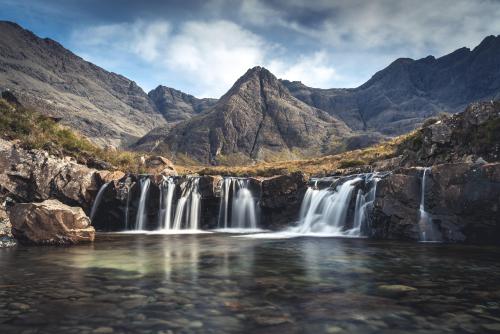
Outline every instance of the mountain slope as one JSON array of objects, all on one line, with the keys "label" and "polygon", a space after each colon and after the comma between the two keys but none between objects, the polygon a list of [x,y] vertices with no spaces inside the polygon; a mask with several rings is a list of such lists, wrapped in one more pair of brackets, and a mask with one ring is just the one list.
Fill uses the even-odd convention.
[{"label": "mountain slope", "polygon": [[35,107],[46,114],[62,118],[62,122],[78,130],[97,143],[118,145],[123,144],[143,135],[156,126],[167,123],[146,93],[132,81],[120,75],[106,71],[86,61],[72,53],[53,40],[40,38],[12,22],[0,21],[0,83],[0,90],[11,90],[19,98],[23,105]]},{"label": "mountain slope", "polygon": [[247,71],[217,103],[210,111],[194,117],[173,127],[163,135],[143,138],[138,143],[137,149],[150,150],[174,155],[185,154],[203,163],[224,163],[249,161],[253,159],[260,160],[273,160],[318,155],[333,148],[340,139],[353,135],[352,131],[342,122],[315,108],[309,106],[292,96],[276,77],[264,68],[256,67]]},{"label": "mountain slope", "polygon": [[369,81],[356,89],[324,89],[310,88],[298,82],[282,81],[294,96],[308,104],[326,111],[330,114],[345,121],[351,128],[381,132],[388,135],[402,134],[416,128],[426,118],[442,112],[459,112],[469,103],[477,101],[487,101],[500,98],[500,36],[488,36],[473,50],[462,48],[437,59],[431,56],[417,60],[402,58],[395,61],[386,68],[376,73]]},{"label": "mountain slope", "polygon": [[158,110],[164,117],[170,123],[186,120],[197,114],[201,113],[209,109],[215,105],[217,101],[216,99],[207,98],[199,99],[193,96],[172,88],[160,85],[158,87],[148,93],[148,95],[155,104]]}]

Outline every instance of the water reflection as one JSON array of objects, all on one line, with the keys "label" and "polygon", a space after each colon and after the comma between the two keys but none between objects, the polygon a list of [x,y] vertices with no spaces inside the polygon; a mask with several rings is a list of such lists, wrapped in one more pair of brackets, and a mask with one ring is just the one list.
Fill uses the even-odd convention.
[{"label": "water reflection", "polygon": [[496,284],[500,269],[498,248],[470,247],[433,244],[413,244],[382,242],[358,239],[300,238],[276,240],[235,238],[219,234],[187,235],[143,235],[99,234],[97,243],[69,248],[48,248],[20,247],[10,250],[0,250],[0,333],[18,333],[31,328],[43,328],[43,332],[58,333],[89,332],[100,327],[111,327],[117,332],[156,332],[170,330],[183,333],[266,332],[306,333],[341,332],[375,333],[392,329],[402,332],[480,331],[496,322],[500,315],[500,290]]}]

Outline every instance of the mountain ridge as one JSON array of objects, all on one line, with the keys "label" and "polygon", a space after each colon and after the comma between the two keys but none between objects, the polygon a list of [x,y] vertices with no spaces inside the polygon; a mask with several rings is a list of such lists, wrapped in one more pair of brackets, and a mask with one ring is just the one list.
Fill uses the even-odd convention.
[{"label": "mountain ridge", "polygon": [[209,111],[194,117],[173,127],[158,145],[159,138],[154,138],[155,144],[148,147],[147,143],[154,141],[142,140],[136,148],[155,151],[172,155],[186,154],[206,163],[216,163],[229,156],[245,160],[266,160],[272,155],[283,155],[295,158],[314,151],[320,152],[328,147],[330,139],[353,134],[343,122],[332,117],[323,111],[309,106],[290,95],[288,91],[273,74],[263,67],[256,66],[245,73],[217,102]]}]

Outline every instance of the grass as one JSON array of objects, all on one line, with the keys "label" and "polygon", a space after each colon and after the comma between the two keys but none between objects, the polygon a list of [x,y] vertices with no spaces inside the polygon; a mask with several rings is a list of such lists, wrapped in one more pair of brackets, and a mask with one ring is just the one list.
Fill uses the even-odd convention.
[{"label": "grass", "polygon": [[410,133],[367,148],[355,150],[333,155],[318,158],[255,164],[251,166],[215,166],[211,167],[197,166],[184,166],[179,170],[183,173],[196,173],[210,175],[254,176],[260,176],[264,177],[301,171],[309,175],[331,175],[333,172],[347,168],[367,165],[371,165],[376,162],[394,157],[398,155],[398,148],[405,143],[414,141],[418,134],[418,130]]},{"label": "grass", "polygon": [[68,156],[75,158],[79,163],[86,164],[93,160],[101,161],[111,165],[111,169],[116,169],[133,172],[142,172],[142,166],[140,162],[140,153],[116,150],[104,149],[94,144],[84,137],[70,129],[58,123],[53,119],[31,109],[16,106],[9,104],[5,99],[0,99],[0,135],[3,139],[12,140],[17,140],[21,146],[26,149],[41,149],[45,150],[51,154],[59,157]]}]

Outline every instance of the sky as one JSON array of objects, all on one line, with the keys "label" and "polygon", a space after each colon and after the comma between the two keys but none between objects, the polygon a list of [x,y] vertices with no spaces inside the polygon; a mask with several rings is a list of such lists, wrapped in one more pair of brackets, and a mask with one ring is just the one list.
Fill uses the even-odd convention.
[{"label": "sky", "polygon": [[464,46],[473,48],[487,36],[500,34],[500,0],[282,0],[169,0],[0,0],[0,19],[13,21],[41,36],[52,38],[81,57],[106,69],[123,75],[136,82],[147,92],[160,84],[178,89],[199,97],[221,97],[247,69],[258,65],[266,67],[279,78],[300,81],[309,86],[323,88],[340,88],[357,87],[397,58],[404,57],[417,59],[430,55],[441,56]]}]

